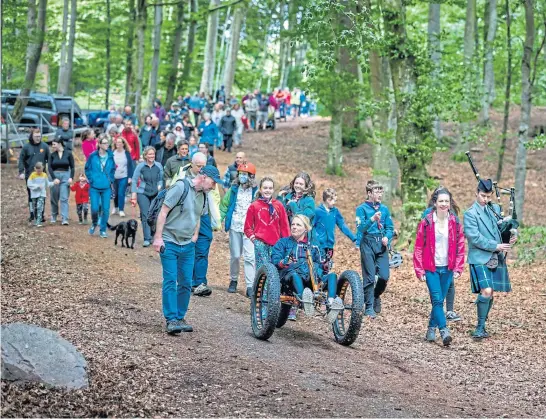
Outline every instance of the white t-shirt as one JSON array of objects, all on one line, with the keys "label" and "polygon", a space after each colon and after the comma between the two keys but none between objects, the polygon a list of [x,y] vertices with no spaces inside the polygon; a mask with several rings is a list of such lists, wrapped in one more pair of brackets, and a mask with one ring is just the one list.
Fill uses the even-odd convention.
[{"label": "white t-shirt", "polygon": [[127,164],[128,166],[127,157],[125,151],[120,151],[114,150],[113,154],[115,163],[116,164],[115,175],[114,174],[115,179],[122,179],[128,177],[128,169]]},{"label": "white t-shirt", "polygon": [[436,212],[433,213],[433,218],[435,229],[435,253],[434,257],[436,266],[448,266],[448,219],[446,218],[443,223],[440,223],[436,214]]},{"label": "white t-shirt", "polygon": [[247,213],[249,207],[252,202],[252,187],[245,189],[239,187],[238,189],[235,208],[232,216],[232,220],[230,229],[234,230],[236,232],[242,233],[244,230],[244,225]]}]

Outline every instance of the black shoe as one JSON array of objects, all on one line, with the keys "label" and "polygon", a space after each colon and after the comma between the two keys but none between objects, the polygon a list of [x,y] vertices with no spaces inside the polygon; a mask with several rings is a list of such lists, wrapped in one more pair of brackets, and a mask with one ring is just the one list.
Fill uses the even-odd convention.
[{"label": "black shoe", "polygon": [[167,321],[166,328],[167,333],[171,335],[177,334],[181,332],[182,332],[182,328],[180,326],[178,321],[173,321]]},{"label": "black shoe", "polygon": [[382,306],[381,302],[381,298],[379,297],[378,297],[374,299],[373,307],[374,311],[374,312],[378,314],[381,313]]},{"label": "black shoe", "polygon": [[227,291],[229,292],[227,293],[235,293],[237,289],[237,281],[230,281],[230,283]]},{"label": "black shoe", "polygon": [[251,298],[252,294],[252,289],[254,288],[250,287],[247,287],[246,292],[246,296],[247,298]]},{"label": "black shoe", "polygon": [[193,332],[193,327],[186,322],[185,319],[181,319],[183,320],[178,320],[177,323],[178,326],[182,332]]}]

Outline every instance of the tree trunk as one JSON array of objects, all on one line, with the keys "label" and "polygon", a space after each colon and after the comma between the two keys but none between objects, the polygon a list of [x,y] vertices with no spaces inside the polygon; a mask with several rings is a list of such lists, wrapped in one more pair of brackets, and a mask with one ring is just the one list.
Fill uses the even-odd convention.
[{"label": "tree trunk", "polygon": [[126,63],[125,97],[125,105],[129,105],[133,106],[135,97],[132,84],[134,76],[133,71],[133,52],[135,33],[136,10],[135,9],[135,0],[129,0],[128,4],[129,8],[129,18],[127,38]]},{"label": "tree trunk", "polygon": [[157,98],[157,92],[158,76],[160,57],[161,31],[163,16],[163,5],[154,5],[154,23],[152,45],[153,51],[151,72],[150,73],[149,86],[148,107],[151,113],[153,110],[153,103]]},{"label": "tree trunk", "polygon": [[503,161],[506,147],[508,126],[510,110],[510,98],[512,74],[512,56],[511,33],[511,21],[509,0],[505,0],[506,28],[507,61],[505,94],[504,115],[503,119],[502,138],[501,145],[499,149],[499,155],[496,179],[499,183],[502,176],[503,165]]},{"label": "tree trunk", "polygon": [[[15,103],[12,115],[14,123],[19,123],[22,117],[25,108],[28,102],[28,97],[31,89],[33,88],[44,42],[45,34],[46,16],[47,0],[39,0],[36,14],[36,4],[35,0],[29,0],[28,5],[28,24],[27,29],[33,29],[30,31],[29,44],[27,49],[28,57],[28,63],[26,71],[24,83]],[[32,22],[33,17],[36,17],[36,21]]]},{"label": "tree trunk", "polygon": [[61,36],[61,45],[60,49],[61,53],[59,66],[59,70],[57,88],[57,94],[63,94],[63,82],[65,75],[66,71],[67,57],[67,49],[68,27],[69,0],[64,0],[63,5],[63,14]]},{"label": "tree trunk", "polygon": [[66,61],[64,68],[64,72],[62,78],[63,79],[59,79],[58,86],[58,93],[64,95],[68,95],[70,91],[70,86],[73,68],[74,51],[76,31],[77,13],[77,0],[71,0],[70,21],[70,25]]},{"label": "tree trunk", "polygon": [[190,21],[188,33],[186,55],[185,55],[183,71],[179,88],[180,91],[185,88],[185,83],[187,83],[191,74],[191,68],[193,60],[193,54],[195,43],[195,39],[197,24],[197,20],[198,4],[197,0],[190,0]]},{"label": "tree trunk", "polygon": [[138,40],[136,61],[137,65],[137,71],[135,83],[135,112],[138,118],[142,118],[142,114],[141,101],[143,92],[144,72],[145,46],[145,34],[147,22],[147,5],[146,0],[137,0],[136,17],[137,15],[137,40]]},{"label": "tree trunk", "polygon": [[[204,58],[204,64],[200,87],[200,91],[206,94],[213,94],[213,87],[214,77],[216,48],[218,29],[218,20],[219,10],[215,10],[209,13],[208,18],[207,33]],[[210,8],[214,8],[220,4],[220,0],[210,0]]]},{"label": "tree trunk", "polygon": [[[441,7],[439,3],[429,3],[428,28],[428,46],[429,56],[433,64],[434,68],[432,72],[433,85],[438,86],[439,82],[441,54],[440,34],[441,30],[440,23],[440,13]],[[440,121],[439,117],[436,114],[433,123],[433,131],[436,139],[439,140],[442,136]]]},{"label": "tree trunk", "polygon": [[285,0],[281,0],[279,4],[279,75],[278,73],[279,81],[279,88],[285,88],[283,77],[284,78],[285,57],[286,43],[286,32],[284,28],[285,18]]},{"label": "tree trunk", "polygon": [[106,53],[105,57],[106,61],[106,66],[105,89],[105,109],[109,109],[110,95],[110,90],[111,68],[111,44],[110,40],[111,28],[111,5],[110,0],[106,0]]},{"label": "tree trunk", "polygon": [[487,0],[487,7],[488,15],[486,16],[487,28],[487,34],[484,46],[484,89],[482,101],[481,123],[485,125],[489,124],[489,110],[494,98],[495,89],[494,82],[493,54],[494,48],[494,42],[496,34],[497,20],[497,0]]},{"label": "tree trunk", "polygon": [[[343,135],[343,105],[342,98],[338,95],[334,95],[332,98],[331,113],[331,118],[329,138],[327,154],[327,162],[326,173],[341,176],[343,173],[342,163],[343,159],[342,153]],[[334,69],[335,73],[339,75],[343,71],[342,62],[347,60],[348,53],[345,48],[338,47],[336,52],[337,58],[337,62]]]},{"label": "tree trunk", "polygon": [[524,208],[527,152],[526,145],[528,140],[529,124],[530,120],[532,100],[531,67],[535,35],[534,14],[534,0],[524,0],[526,37],[525,38],[521,72],[521,110],[520,123],[518,133],[518,142],[515,165],[515,186],[516,190],[515,203],[515,207],[520,223],[524,218]]},{"label": "tree trunk", "polygon": [[220,88],[220,83],[223,82],[224,76],[224,66],[226,58],[229,54],[229,45],[228,43],[226,52],[226,33],[228,29],[228,25],[230,18],[231,7],[228,7],[227,9],[223,27],[221,33],[220,56],[217,63],[215,74],[215,79],[213,87],[213,92]]},{"label": "tree trunk", "polygon": [[184,9],[183,2],[179,2],[176,7],[177,12],[175,16],[175,23],[176,21],[172,50],[172,60],[168,77],[166,97],[165,102],[168,107],[173,101],[180,62],[180,50],[182,38],[183,26],[183,19]]},{"label": "tree trunk", "polygon": [[226,99],[230,97],[233,87],[235,73],[237,57],[239,50],[239,45],[240,35],[245,15],[245,10],[243,6],[240,5],[236,7],[233,17],[233,22],[231,28],[231,33],[229,54],[226,58],[226,63],[224,73],[224,83]]}]

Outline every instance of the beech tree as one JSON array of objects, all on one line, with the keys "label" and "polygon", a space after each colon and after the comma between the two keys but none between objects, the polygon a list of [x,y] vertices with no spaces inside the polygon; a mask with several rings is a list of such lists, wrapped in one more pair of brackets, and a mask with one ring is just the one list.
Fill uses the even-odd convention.
[{"label": "beech tree", "polygon": [[200,87],[200,91],[209,94],[213,94],[214,70],[215,72],[216,47],[218,31],[218,18],[219,12],[216,7],[220,5],[220,0],[211,0],[209,10],[207,30],[203,68],[203,69]]}]

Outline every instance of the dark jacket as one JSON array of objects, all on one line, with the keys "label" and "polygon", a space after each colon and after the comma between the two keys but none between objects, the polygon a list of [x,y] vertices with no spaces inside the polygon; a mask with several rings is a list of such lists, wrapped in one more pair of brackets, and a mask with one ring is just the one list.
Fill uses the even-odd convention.
[{"label": "dark jacket", "polygon": [[37,162],[41,162],[44,166],[44,172],[46,172],[46,166],[48,163],[50,158],[50,154],[49,147],[46,143],[41,141],[40,143],[36,144],[34,142],[30,142],[24,145],[21,151],[19,158],[18,169],[20,174],[24,173],[27,179],[33,171],[34,167]]},{"label": "dark jacket", "polygon": [[233,135],[236,129],[236,119],[231,115],[224,115],[221,119],[219,123],[219,128],[221,133],[227,135]]},{"label": "dark jacket", "polygon": [[167,160],[177,154],[177,150],[176,145],[172,147],[172,148],[168,150],[165,146],[166,141],[163,143],[159,143],[154,146],[157,151],[156,152],[156,156],[155,160],[160,163],[163,167],[166,165]]},{"label": "dark jacket", "polygon": [[145,147],[150,146],[154,146],[158,141],[159,143],[159,135],[158,130],[152,127],[148,131],[145,126],[141,128],[139,136],[140,144],[142,149],[141,152]]},{"label": "dark jacket", "polygon": [[66,131],[61,128],[58,128],[56,132],[55,138],[58,140],[63,140],[64,144],[64,148],[67,150],[72,151],[73,147],[73,131],[70,129],[66,130]]},{"label": "dark jacket", "polygon": [[85,174],[89,182],[91,188],[104,190],[110,188],[115,179],[114,175],[115,173],[115,164],[112,151],[108,150],[108,156],[104,168],[102,167],[98,151],[93,152],[89,157],[85,165]]},{"label": "dark jacket", "polygon": [[269,100],[268,98],[264,96],[259,101],[259,108],[258,108],[260,112],[267,112],[269,107]]},{"label": "dark jacket", "polygon": [[55,171],[68,171],[70,174],[70,178],[74,179],[75,171],[75,167],[73,155],[71,151],[64,149],[60,158],[58,152],[54,152],[50,155],[49,164],[49,173],[52,180],[56,180]]},{"label": "dark jacket", "polygon": [[[310,279],[309,266],[307,261],[306,252],[310,245],[308,241],[302,242],[298,242],[291,236],[278,239],[272,250],[271,262],[276,266],[279,271],[279,275],[281,280],[285,278],[290,274],[294,272],[298,273],[304,281]],[[316,279],[322,277],[323,272],[320,252],[318,246],[311,246],[311,252]]]}]

